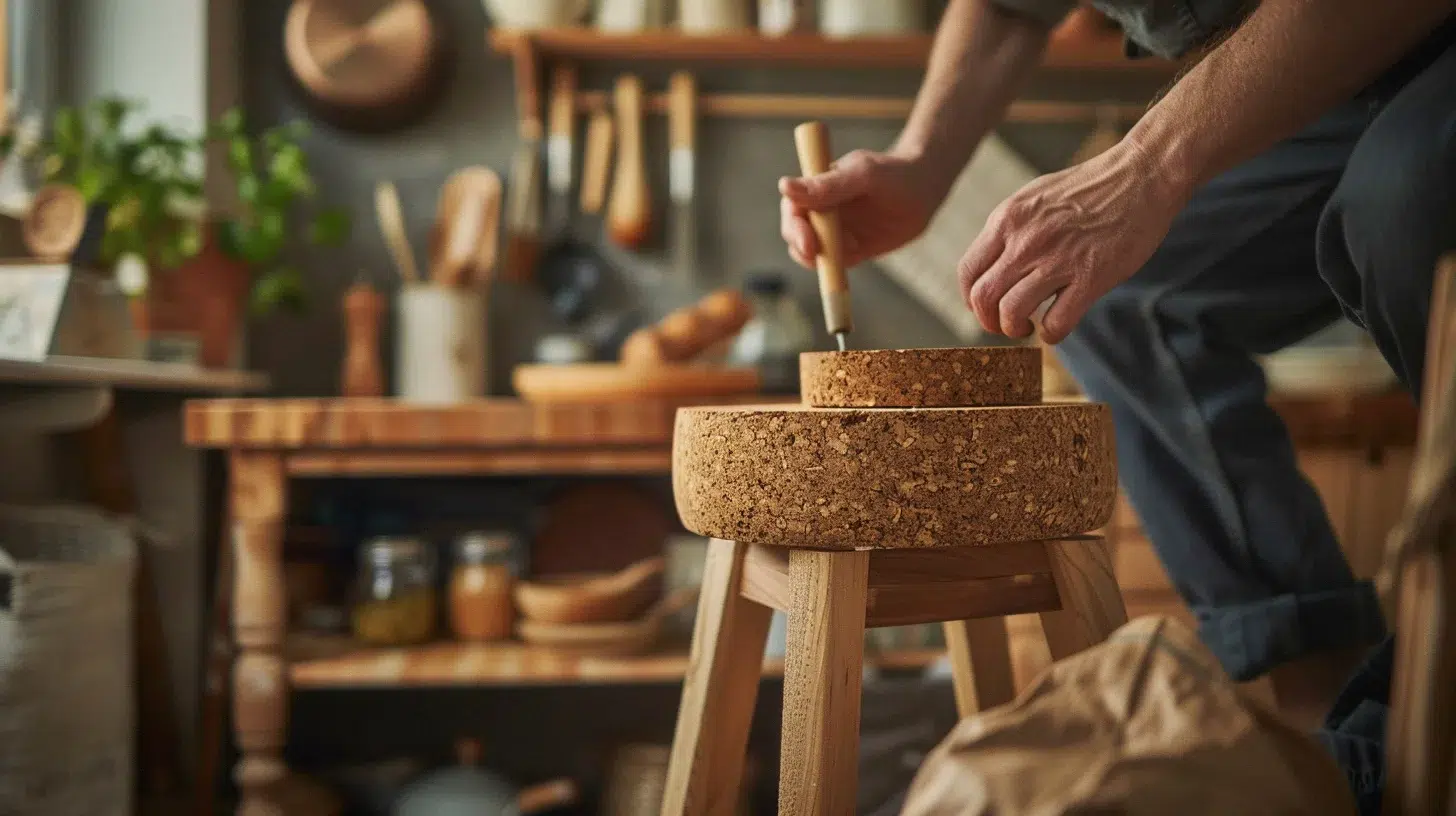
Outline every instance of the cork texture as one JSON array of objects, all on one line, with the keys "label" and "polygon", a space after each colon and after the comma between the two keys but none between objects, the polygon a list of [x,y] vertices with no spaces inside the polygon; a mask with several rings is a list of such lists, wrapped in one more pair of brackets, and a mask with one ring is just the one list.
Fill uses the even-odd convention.
[{"label": "cork texture", "polygon": [[1089,532],[1109,522],[1117,490],[1111,416],[1105,405],[1070,403],[1017,407],[898,410],[894,409],[815,409],[796,406],[684,408],[678,411],[674,435],[673,482],[677,510],[686,528],[700,535],[774,546],[834,549],[928,548],[1036,540]]},{"label": "cork texture", "polygon": [[1033,405],[1042,400],[1041,348],[1007,346],[1001,347],[890,350],[801,353],[800,358],[801,393],[804,404],[819,407],[947,407]]}]

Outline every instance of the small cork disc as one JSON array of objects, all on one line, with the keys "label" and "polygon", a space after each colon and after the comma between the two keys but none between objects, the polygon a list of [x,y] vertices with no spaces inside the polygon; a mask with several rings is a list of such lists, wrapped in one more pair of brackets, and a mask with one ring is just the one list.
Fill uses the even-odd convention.
[{"label": "small cork disc", "polygon": [[888,350],[802,353],[800,357],[800,378],[803,403],[817,407],[953,407],[1031,405],[1042,401],[1041,348],[1007,346],[999,347]]},{"label": "small cork disc", "polygon": [[832,549],[928,548],[1035,540],[1079,534],[1101,527],[1110,519],[1117,489],[1111,413],[1102,404],[1068,403],[1017,407],[902,410],[813,409],[796,406],[684,408],[677,413],[672,469],[676,507],[686,528],[700,535],[774,546]]}]

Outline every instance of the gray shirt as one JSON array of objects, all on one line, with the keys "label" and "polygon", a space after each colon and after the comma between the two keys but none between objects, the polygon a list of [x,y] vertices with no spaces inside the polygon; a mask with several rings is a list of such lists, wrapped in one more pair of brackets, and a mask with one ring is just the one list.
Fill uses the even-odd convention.
[{"label": "gray shirt", "polygon": [[[1167,58],[1176,58],[1238,24],[1253,4],[1250,0],[1091,0],[1091,5],[1121,25],[1136,54],[1139,49]],[[998,6],[1030,16],[1053,27],[1078,5],[1078,0],[993,0]]]}]

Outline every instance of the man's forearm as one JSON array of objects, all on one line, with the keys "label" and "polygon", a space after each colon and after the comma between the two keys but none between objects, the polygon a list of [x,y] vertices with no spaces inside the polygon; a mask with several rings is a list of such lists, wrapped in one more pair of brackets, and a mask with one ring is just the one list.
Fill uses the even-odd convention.
[{"label": "man's forearm", "polygon": [[1456,9],[1452,0],[1402,0],[1396,3],[1367,0],[1264,0],[1235,33],[1213,50],[1162,98],[1127,135],[1131,144],[1147,153],[1172,183],[1189,192],[1201,184],[1292,135],[1375,79]]},{"label": "man's forearm", "polygon": [[948,189],[981,140],[1000,120],[1042,58],[1049,32],[1041,23],[1000,9],[989,0],[953,0],[947,9],[938,30],[925,77],[907,124],[892,151],[924,158]]}]

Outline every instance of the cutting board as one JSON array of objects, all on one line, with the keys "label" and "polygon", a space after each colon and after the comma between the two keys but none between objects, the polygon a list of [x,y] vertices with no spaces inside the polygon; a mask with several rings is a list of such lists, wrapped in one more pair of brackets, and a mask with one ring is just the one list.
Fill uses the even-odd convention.
[{"label": "cutting board", "polygon": [[520,365],[513,371],[513,384],[517,393],[526,400],[537,402],[610,402],[718,397],[758,392],[761,380],[756,369],[682,365],[626,366],[616,363],[583,363],[564,365]]},{"label": "cutting board", "polygon": [[1041,174],[993,133],[984,140],[950,191],[944,204],[920,237],[898,250],[881,257],[877,262],[883,270],[969,345],[983,342],[986,336],[974,314],[965,305],[960,293],[957,272],[958,263],[993,211],[1001,202]]}]

